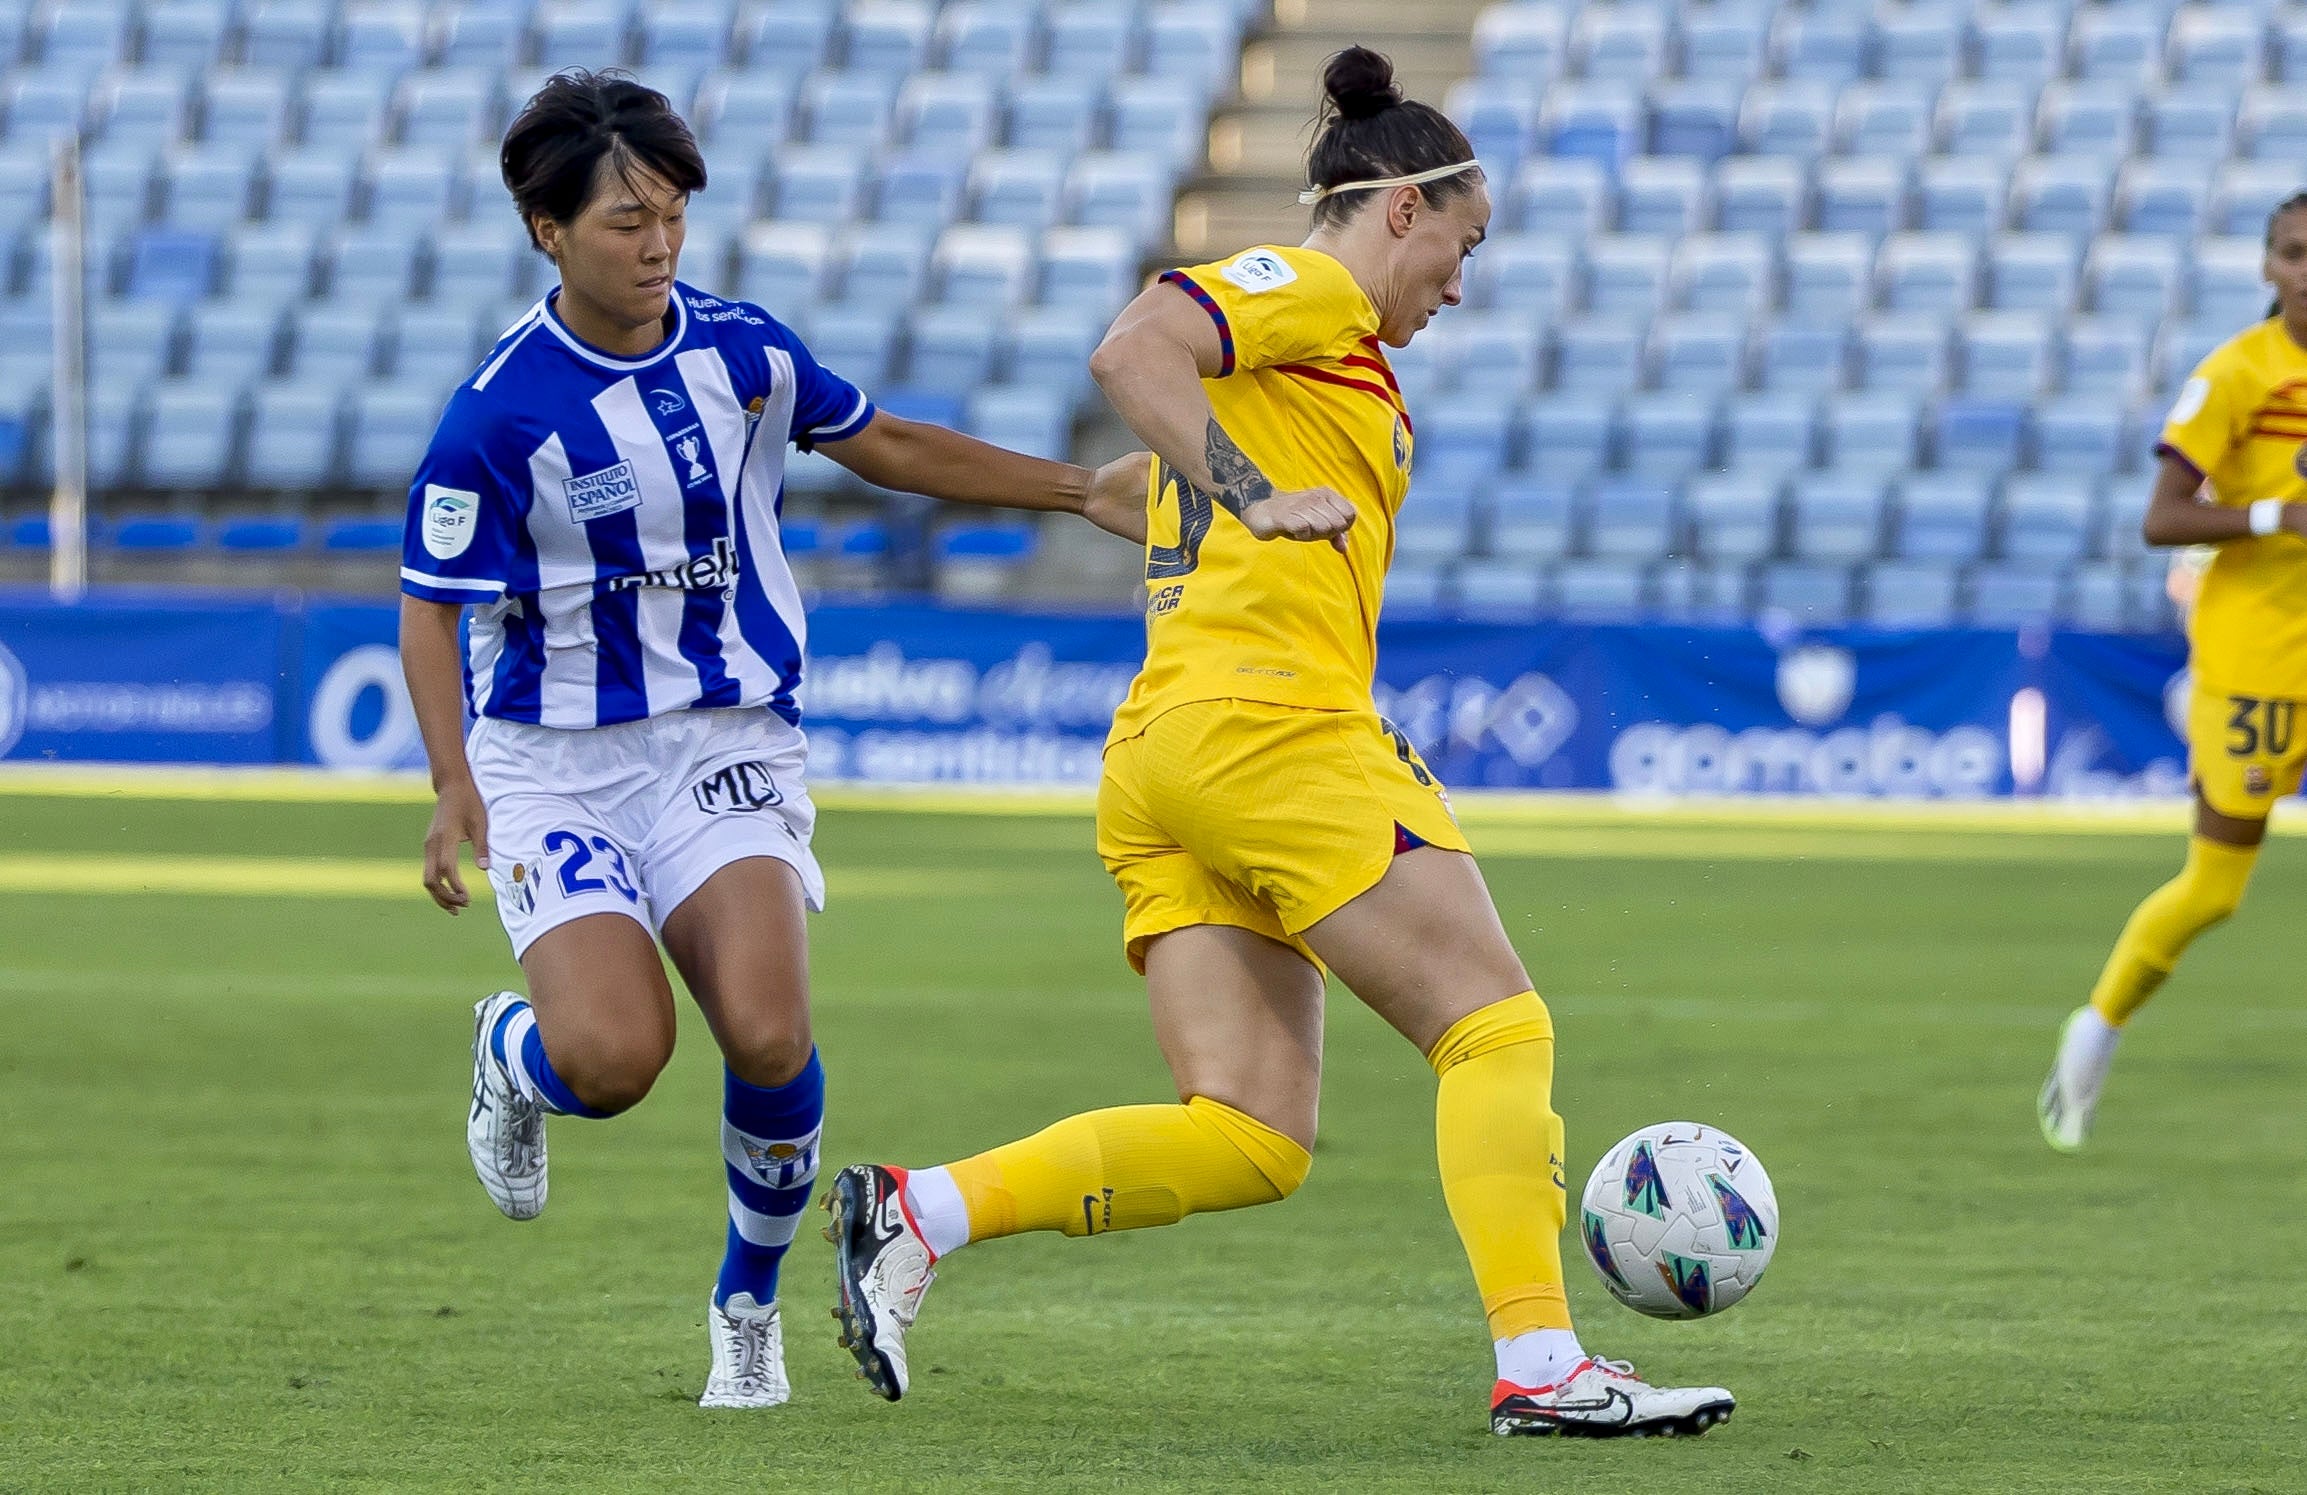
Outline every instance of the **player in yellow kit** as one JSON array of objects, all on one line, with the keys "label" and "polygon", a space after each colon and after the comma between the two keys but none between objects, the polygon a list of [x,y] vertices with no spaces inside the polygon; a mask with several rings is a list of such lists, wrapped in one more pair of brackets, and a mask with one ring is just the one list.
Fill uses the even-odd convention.
[{"label": "player in yellow kit", "polygon": [[1416,438],[1383,349],[1402,346],[1459,295],[1463,262],[1484,236],[1491,203],[1464,136],[1437,111],[1402,99],[1385,58],[1357,47],[1332,58],[1325,81],[1332,108],[1309,160],[1314,230],[1301,248],[1269,246],[1163,277],[1122,313],[1091,369],[1124,420],[1156,454],[1147,568],[1148,657],[1113,725],[1098,799],[1098,851],[1124,892],[1126,952],[1146,978],[1154,1026],[1181,1103],[1097,1110],[944,1168],[845,1168],[831,1188],[845,1338],[875,1389],[894,1401],[907,1389],[905,1339],[937,1260],[964,1245],[1033,1229],[1089,1236],[1283,1199],[1307,1177],[1315,1135],[1326,967],[1424,1053],[1439,1077],[1436,1131],[1443,1190],[1482,1296],[1498,1361],[1490,1424],[1500,1434],[1702,1432],[1733,1410],[1725,1390],[1658,1388],[1584,1352],[1570,1323],[1559,1242],[1565,1214],[1560,1123],[1550,1108],[1554,1034],[1435,779],[1372,705],[1376,620]]},{"label": "player in yellow kit", "polygon": [[2151,545],[2217,547],[2197,586],[2190,622],[2192,689],[2188,733],[2196,822],[2182,871],[2142,902],[2127,923],[2086,1004],[2068,1019],[2038,1105],[2044,1136],[2059,1151],[2083,1146],[2124,1025],[2164,982],[2191,941],[2240,906],[2275,799],[2298,791],[2307,757],[2307,469],[2307,192],[2279,205],[2268,221],[2263,272],[2277,292],[2269,317],[2209,353],[2184,386],[2160,434],[2158,475],[2142,531]]}]

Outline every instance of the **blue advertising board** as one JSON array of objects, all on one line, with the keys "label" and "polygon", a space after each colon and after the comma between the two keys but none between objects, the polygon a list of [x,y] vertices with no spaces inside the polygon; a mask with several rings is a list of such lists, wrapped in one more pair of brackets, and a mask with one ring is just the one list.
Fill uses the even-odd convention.
[{"label": "blue advertising board", "polygon": [[[2031,794],[2084,799],[2180,793],[2185,754],[2172,723],[2185,698],[2184,643],[2174,638],[1980,630],[1906,632],[1504,622],[1409,616],[1383,623],[1377,701],[1449,783],[1463,787],[1606,790],[1663,795],[1821,795],[1909,799]],[[109,598],[61,609],[31,595],[0,596],[0,757],[193,762],[290,762],[352,768],[421,767],[422,749],[400,675],[392,604]],[[1094,783],[1106,725],[1139,664],[1143,627],[1137,616],[960,609],[923,602],[825,603],[812,610],[803,701],[818,781],[1079,786]]]}]

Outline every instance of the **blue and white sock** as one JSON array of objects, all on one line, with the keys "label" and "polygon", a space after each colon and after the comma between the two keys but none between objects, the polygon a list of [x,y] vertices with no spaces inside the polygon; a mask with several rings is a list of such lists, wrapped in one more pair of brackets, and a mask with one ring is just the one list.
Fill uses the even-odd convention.
[{"label": "blue and white sock", "polygon": [[817,1172],[824,1099],[824,1071],[814,1050],[805,1068],[789,1083],[772,1089],[754,1086],[726,1072],[722,1143],[729,1195],[730,1223],[725,1254],[713,1300],[724,1308],[738,1294],[748,1295],[758,1308],[776,1300],[780,1265],[793,1239]]},{"label": "blue and white sock", "polygon": [[543,1107],[549,1113],[600,1120],[608,1114],[583,1103],[552,1068],[544,1048],[532,1006],[523,1000],[508,1006],[488,1035],[491,1052],[523,1097]]}]

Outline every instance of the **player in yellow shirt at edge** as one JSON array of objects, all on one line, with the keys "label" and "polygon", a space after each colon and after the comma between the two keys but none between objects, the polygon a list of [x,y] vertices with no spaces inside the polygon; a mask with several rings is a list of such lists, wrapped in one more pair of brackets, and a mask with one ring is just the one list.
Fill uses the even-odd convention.
[{"label": "player in yellow shirt at edge", "polygon": [[2160,435],[2158,471],[2142,534],[2153,546],[2216,546],[2210,566],[2200,579],[2190,620],[2192,692],[2187,731],[2196,823],[2182,871],[2143,900],[2127,923],[2085,1006],[2068,1018],[2038,1108],[2045,1139],[2062,1152],[2083,1147],[2119,1039],[2128,1021],[2162,984],[2195,937],[2236,911],[2251,875],[2274,800],[2298,791],[2307,749],[2307,524],[2307,192],[2281,203],[2268,220],[2263,274],[2277,292],[2268,317],[2210,352],[2184,385]]},{"label": "player in yellow shirt at edge", "polygon": [[1376,624],[1396,514],[1408,487],[1413,429],[1382,349],[1403,346],[1460,293],[1464,260],[1483,239],[1492,204],[1465,136],[1434,108],[1404,99],[1383,56],[1353,47],[1328,63],[1326,117],[1309,159],[1313,229],[1302,248],[1267,247],[1163,276],[1124,311],[1092,360],[1092,373],[1130,428],[1153,450],[1147,659],[1111,729],[1098,801],[1098,851],[1124,893],[1127,957],[1146,976],[1154,1031],[1181,1101],[1076,1114],[1030,1137],[939,1168],[849,1167],[830,1189],[845,1341],[877,1392],[895,1401],[908,1386],[905,1341],[936,1261],[965,1245],[1036,1229],[1081,1236],[1174,1223],[1188,1214],[1276,1202],[1300,1187],[1312,1162],[1321,1066],[1325,967],[1423,1053],[1439,1076],[1436,1139],[1444,1195],[1486,1309],[1498,1366],[1490,1419],[1497,1434],[1702,1432],[1733,1410],[1726,1390],[1657,1388],[1582,1350],[1568,1311],[1559,1238],[1565,1219],[1561,1123],[1550,1107],[1554,1034],[1435,778],[1372,703]]}]

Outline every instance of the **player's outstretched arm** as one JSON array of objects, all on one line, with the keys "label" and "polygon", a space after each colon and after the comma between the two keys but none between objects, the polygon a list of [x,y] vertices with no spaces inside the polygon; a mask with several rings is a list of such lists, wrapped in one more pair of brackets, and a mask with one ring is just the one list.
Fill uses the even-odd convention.
[{"label": "player's outstretched arm", "polygon": [[458,634],[461,607],[403,595],[400,610],[400,648],[404,673],[426,750],[438,803],[425,841],[424,887],[438,905],[454,915],[472,902],[459,872],[459,846],[470,841],[478,868],[489,867],[486,808],[472,777],[463,741],[464,708]]},{"label": "player's outstretched arm", "polygon": [[[2190,463],[2167,450],[2160,455],[2156,480],[2142,524],[2142,536],[2149,545],[2170,547],[2207,545],[2278,532],[2307,536],[2307,504],[2268,499],[2242,507],[2211,504],[2200,499],[2203,477]],[[2261,503],[2274,506],[2262,511]]]},{"label": "player's outstretched arm", "polygon": [[1138,544],[1146,538],[1149,457],[1143,453],[1130,454],[1095,470],[1024,455],[933,424],[909,420],[879,410],[857,434],[819,445],[820,450],[869,484],[955,503],[1079,514],[1101,528]]},{"label": "player's outstretched arm", "polygon": [[1238,517],[1257,539],[1329,540],[1340,549],[1356,515],[1352,503],[1329,487],[1281,492],[1240,449],[1215,418],[1201,380],[1220,377],[1225,367],[1223,346],[1211,318],[1176,286],[1160,282],[1140,293],[1123,312],[1091,358],[1091,374],[1129,428],[1186,481]]}]

